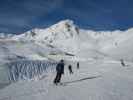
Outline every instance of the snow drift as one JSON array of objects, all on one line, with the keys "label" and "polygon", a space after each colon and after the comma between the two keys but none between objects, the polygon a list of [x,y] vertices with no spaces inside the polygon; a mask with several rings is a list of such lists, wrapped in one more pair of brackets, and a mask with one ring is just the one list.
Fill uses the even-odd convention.
[{"label": "snow drift", "polygon": [[38,60],[34,61],[30,60],[32,61],[25,60],[27,61],[24,60],[23,61],[19,61],[13,62],[7,64],[9,72],[9,79],[12,83],[13,82],[20,80],[29,80],[33,79],[37,77],[38,78],[42,76],[40,75],[46,75],[46,73],[51,72],[55,70],[55,67],[57,63],[56,62],[48,61],[36,61]]}]

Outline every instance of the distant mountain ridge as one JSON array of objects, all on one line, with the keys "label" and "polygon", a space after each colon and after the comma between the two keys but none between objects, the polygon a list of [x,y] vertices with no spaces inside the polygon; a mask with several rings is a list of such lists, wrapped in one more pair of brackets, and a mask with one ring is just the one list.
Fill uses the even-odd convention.
[{"label": "distant mountain ridge", "polygon": [[[125,51],[126,44],[128,44],[128,48],[131,50],[127,50],[130,52],[132,51],[132,47],[131,49],[133,43],[132,41],[133,35],[133,28],[129,29],[125,31],[118,31],[120,30],[112,31],[97,31],[80,29],[77,25],[75,25],[73,21],[68,19],[59,22],[47,28],[42,29],[36,28],[26,32],[18,35],[14,35],[8,36],[1,34],[1,38],[3,36],[5,40],[7,36],[9,40],[10,39],[14,41],[17,41],[25,43],[30,42],[34,43],[38,45],[50,48],[55,48],[60,50],[64,52],[70,53],[75,55],[77,54],[81,54],[78,52],[90,52],[93,54],[92,56],[97,52],[107,53],[107,54],[115,55],[120,51],[125,50],[118,55],[123,55],[124,58],[125,54],[126,56],[128,52]],[[112,53],[111,51],[113,51],[113,54]],[[130,58],[132,58],[131,56]],[[123,50],[120,50],[121,49]]]},{"label": "distant mountain ridge", "polygon": [[4,39],[13,37],[14,35],[15,34],[10,34],[0,33],[0,39]]}]

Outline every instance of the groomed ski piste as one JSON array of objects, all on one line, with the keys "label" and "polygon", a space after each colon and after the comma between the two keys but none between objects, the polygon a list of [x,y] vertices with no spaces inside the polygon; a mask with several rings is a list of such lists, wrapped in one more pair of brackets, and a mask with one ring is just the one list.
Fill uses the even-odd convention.
[{"label": "groomed ski piste", "polygon": [[[129,29],[125,31],[121,31],[117,30],[112,32],[97,32],[90,30],[79,29],[71,20],[66,20],[58,23],[48,28],[44,29],[34,29],[19,35],[7,36],[3,34],[0,40],[0,100],[133,100],[133,58],[132,54],[133,50],[133,29]],[[57,86],[52,83],[56,75],[56,71],[55,70],[57,62],[63,58],[65,61],[65,72],[61,80],[61,84],[57,85]],[[71,64],[73,69],[74,74],[69,74],[68,69],[68,64]],[[79,60],[79,68],[78,70],[76,64]],[[125,66],[122,65],[122,59],[124,62]]]},{"label": "groomed ski piste", "polygon": [[0,100],[132,100],[133,98],[133,89],[132,82],[133,84],[133,79],[132,75],[133,67],[131,63],[128,63],[128,66],[123,67],[118,61],[106,60],[87,60],[89,61],[84,61],[80,62],[80,67],[81,68],[77,69],[75,63],[72,64],[73,68],[74,74],[70,75],[67,68],[67,64],[65,67],[65,72],[63,76],[61,81],[63,85],[57,85],[57,86],[53,84],[53,80],[55,76],[55,71],[49,73],[43,77],[39,78],[38,77],[36,81],[29,80],[31,81],[20,81],[16,83],[14,83],[1,90],[0,91]]}]

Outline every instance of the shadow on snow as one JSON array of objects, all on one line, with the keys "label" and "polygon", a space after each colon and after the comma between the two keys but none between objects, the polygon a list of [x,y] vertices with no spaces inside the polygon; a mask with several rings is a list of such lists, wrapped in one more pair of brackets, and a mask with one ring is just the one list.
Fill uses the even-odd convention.
[{"label": "shadow on snow", "polygon": [[85,80],[98,78],[103,76],[100,75],[98,76],[92,76],[84,78],[79,79],[77,80],[64,82],[62,83],[66,85],[67,84],[80,82]]}]

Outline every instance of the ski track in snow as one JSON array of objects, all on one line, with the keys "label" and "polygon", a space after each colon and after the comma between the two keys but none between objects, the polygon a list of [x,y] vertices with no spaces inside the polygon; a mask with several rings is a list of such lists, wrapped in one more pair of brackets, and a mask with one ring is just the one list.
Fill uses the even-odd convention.
[{"label": "ski track in snow", "polygon": [[[56,73],[51,73],[46,77],[43,79],[37,81],[23,82],[19,82],[12,84],[1,90],[0,91],[0,100],[133,100],[133,88],[132,86],[133,82],[132,73],[133,69],[132,66],[128,67],[122,67],[120,64],[116,63],[105,63],[96,62],[92,63],[81,63],[80,69],[78,71],[75,67],[74,70],[74,74],[70,76],[66,68],[65,70],[65,74],[62,78],[62,82],[72,82],[71,84],[66,84],[65,86],[61,85],[57,86],[53,85],[52,81],[53,81],[55,74]],[[101,76],[97,78],[87,79],[82,81],[82,79],[89,77],[94,77],[97,76]],[[76,82],[77,79],[77,81],[79,80],[81,82]],[[75,82],[74,84],[73,82],[74,80]]]}]

